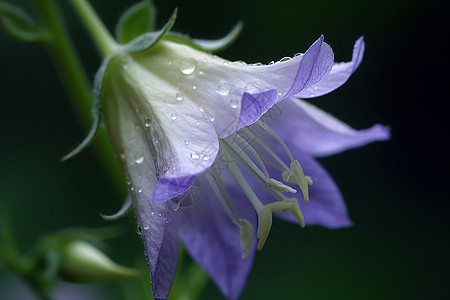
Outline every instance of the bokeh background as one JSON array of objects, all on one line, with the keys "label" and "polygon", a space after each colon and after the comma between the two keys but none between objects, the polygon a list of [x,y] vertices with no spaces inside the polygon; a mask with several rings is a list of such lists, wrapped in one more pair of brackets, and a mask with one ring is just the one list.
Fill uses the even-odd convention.
[{"label": "bokeh background", "polygon": [[[156,0],[159,26],[163,25],[175,7],[180,8],[175,30],[202,38],[222,37],[238,20],[244,20],[245,26],[240,38],[220,55],[228,59],[267,63],[306,50],[322,33],[335,52],[336,61],[350,60],[353,43],[360,35],[365,35],[366,51],[362,65],[345,85],[333,93],[314,100],[315,104],[359,130],[380,122],[392,127],[392,139],[320,160],[332,175],[343,193],[355,227],[333,231],[317,227],[303,228],[276,220],[264,251],[258,253],[241,299],[446,299],[450,298],[449,219],[449,131],[448,88],[449,48],[444,45],[449,35],[450,0],[381,0],[377,1],[295,0],[262,1]],[[100,227],[106,225],[98,213],[113,213],[124,199],[105,173],[91,148],[65,164],[58,162],[85,134],[76,118],[46,49],[39,45],[25,44],[13,39],[0,28],[0,200],[8,209],[18,245],[25,253],[39,236],[68,227]],[[132,265],[145,260],[133,218],[118,222],[124,232],[109,242],[109,255],[122,264]],[[82,26],[65,1],[59,1],[88,74],[92,79],[101,61]],[[130,290],[142,288],[136,280],[80,286],[95,299],[133,299]],[[135,1],[129,0],[97,0],[91,2],[111,31],[119,15]],[[16,278],[0,266],[0,298],[9,299],[11,290],[20,286]],[[223,299],[211,280],[200,299]],[[33,13],[32,1],[15,0]],[[27,292],[22,286],[22,299],[30,299]]]}]

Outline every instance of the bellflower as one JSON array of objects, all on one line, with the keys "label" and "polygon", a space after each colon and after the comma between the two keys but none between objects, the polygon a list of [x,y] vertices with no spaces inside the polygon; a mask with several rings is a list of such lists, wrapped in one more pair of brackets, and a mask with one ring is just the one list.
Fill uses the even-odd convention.
[{"label": "bellflower", "polygon": [[112,58],[104,75],[101,94],[105,119],[115,149],[128,178],[130,192],[151,272],[153,293],[156,299],[166,299],[169,293],[176,269],[178,245],[180,238],[189,253],[209,274],[227,298],[236,300],[242,290],[256,250],[262,248],[267,239],[272,223],[272,214],[290,221],[296,221],[301,225],[321,225],[331,229],[351,225],[342,197],[335,183],[314,157],[330,155],[374,141],[387,139],[389,135],[387,128],[378,125],[366,130],[357,131],[299,98],[312,98],[328,93],[343,84],[360,64],[364,49],[363,37],[356,41],[351,62],[335,64],[331,48],[320,37],[306,52],[268,65],[231,62],[195,49],[189,46],[164,40],[158,42],[144,53],[123,53]]},{"label": "bellflower", "polygon": [[[236,300],[242,290],[256,251],[262,249],[267,240],[272,224],[272,215],[304,225],[321,225],[331,229],[351,225],[343,199],[335,183],[314,157],[329,155],[389,137],[388,129],[379,125],[365,130],[357,131],[299,98],[313,98],[330,92],[345,83],[361,62],[364,50],[364,42],[362,37],[356,41],[351,62],[335,64],[333,52],[322,36],[306,51],[267,65],[232,62],[202,51],[217,49],[233,40],[241,28],[239,24],[226,38],[214,42],[192,39],[170,32],[176,13],[159,32],[127,35],[123,45],[109,43],[112,47],[98,71],[94,85],[94,95],[97,102],[94,112],[102,111],[114,149],[127,176],[130,196],[115,218],[133,205],[147,256],[151,275],[154,299],[167,299],[177,266],[178,243],[180,239],[189,253],[209,274],[227,298]],[[86,140],[67,157],[73,155],[86,145],[96,131],[100,119],[96,118],[93,129]],[[122,18],[122,29],[131,23]]]}]

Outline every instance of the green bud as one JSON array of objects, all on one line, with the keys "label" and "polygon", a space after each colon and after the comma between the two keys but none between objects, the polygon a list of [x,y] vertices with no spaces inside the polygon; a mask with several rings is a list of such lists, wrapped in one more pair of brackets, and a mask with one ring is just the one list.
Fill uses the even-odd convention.
[{"label": "green bud", "polygon": [[76,240],[78,241],[72,241],[65,245],[61,249],[61,263],[59,273],[61,278],[68,281],[81,283],[84,282],[92,282],[116,279],[127,277],[134,277],[138,275],[136,270],[121,266],[115,263],[99,250],[90,244],[84,241]]}]

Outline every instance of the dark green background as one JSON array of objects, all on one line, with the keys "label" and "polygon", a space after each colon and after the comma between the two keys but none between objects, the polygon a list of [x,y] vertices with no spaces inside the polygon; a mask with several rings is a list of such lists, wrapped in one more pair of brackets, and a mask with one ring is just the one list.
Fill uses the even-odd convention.
[{"label": "dark green background", "polygon": [[[363,63],[347,84],[331,94],[315,99],[314,103],[356,128],[366,128],[377,122],[392,126],[392,141],[374,144],[321,160],[341,188],[356,227],[340,230],[329,230],[313,227],[302,230],[297,226],[276,220],[264,250],[258,254],[241,299],[444,299],[449,297],[449,170],[447,88],[449,84],[448,67],[448,49],[444,45],[448,38],[449,1],[423,0],[338,1],[334,0],[222,1],[160,1],[156,2],[160,26],[168,19],[175,6],[180,8],[175,30],[203,38],[214,38],[223,35],[239,20],[246,21],[243,33],[233,46],[219,54],[227,59],[266,63],[304,51],[322,34],[335,52],[336,61],[350,60],[353,41],[361,35],[365,35],[366,49]],[[84,133],[72,111],[66,95],[45,49],[38,45],[21,44],[0,28],[0,84],[1,88],[0,149],[0,201],[7,204],[20,248],[25,252],[40,235],[70,226],[95,227],[106,225],[98,213],[111,213],[120,206],[122,199],[107,180],[92,151],[88,150],[64,164],[58,160],[83,137]],[[127,233],[110,242],[110,254],[118,262],[131,265],[145,258],[131,219],[120,223]],[[65,1],[60,1],[68,23],[89,75],[92,79],[100,61],[85,32]],[[134,1],[91,1],[109,28],[113,29],[118,16]],[[99,284],[109,298],[125,299],[122,285]],[[200,299],[221,299],[217,289],[211,282]],[[29,1],[13,1],[22,4],[31,12],[33,7]],[[0,283],[8,277],[4,269],[0,269]],[[135,281],[124,283],[136,287]]]}]

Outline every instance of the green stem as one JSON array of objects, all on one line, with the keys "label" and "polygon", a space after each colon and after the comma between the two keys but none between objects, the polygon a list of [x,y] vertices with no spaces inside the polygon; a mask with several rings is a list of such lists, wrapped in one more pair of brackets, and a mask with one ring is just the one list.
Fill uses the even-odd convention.
[{"label": "green stem", "polygon": [[101,53],[104,58],[109,55],[115,52],[119,47],[119,46],[104,25],[90,4],[85,0],[71,0],[72,5],[78,13],[88,30]]},{"label": "green stem", "polygon": [[0,263],[3,263],[5,266],[19,277],[22,278],[41,300],[50,300],[51,298],[49,291],[50,283],[44,278],[42,278],[32,270],[31,264],[22,256],[18,252],[12,236],[8,219],[3,205],[1,206],[2,210],[0,213]]},{"label": "green stem", "polygon": [[[75,111],[85,128],[90,129],[93,119],[90,113],[93,104],[91,86],[89,82],[71,42],[63,21],[59,13],[54,0],[35,0],[36,5],[42,22],[45,29],[50,35],[47,45],[51,55],[54,60],[56,67],[61,75],[62,81],[68,93]],[[105,129],[100,129],[94,140],[95,149],[102,164],[111,180],[118,189],[121,195],[125,196],[126,190],[124,176],[115,157],[107,135]]]}]

